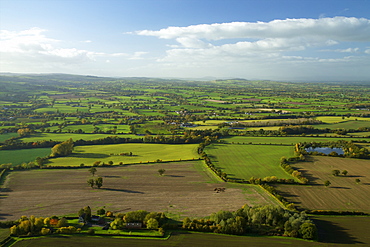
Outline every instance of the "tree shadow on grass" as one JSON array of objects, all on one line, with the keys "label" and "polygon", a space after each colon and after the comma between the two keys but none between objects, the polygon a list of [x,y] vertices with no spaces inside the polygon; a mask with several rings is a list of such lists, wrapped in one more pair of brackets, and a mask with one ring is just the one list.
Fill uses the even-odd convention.
[{"label": "tree shadow on grass", "polygon": [[118,192],[133,193],[140,194],[144,194],[144,192],[129,190],[121,189],[105,188],[101,188],[101,190],[114,191]]},{"label": "tree shadow on grass", "polygon": [[174,178],[179,177],[183,177],[185,176],[177,175],[165,175],[163,176],[170,177],[176,177]]},{"label": "tree shadow on grass", "polygon": [[110,155],[97,153],[74,153],[69,156],[69,157],[80,158],[92,158],[101,159],[110,157]]},{"label": "tree shadow on grass", "polygon": [[313,220],[316,225],[318,229],[318,234],[320,243],[321,242],[329,243],[352,244],[364,244],[363,242],[356,240],[358,239],[347,232],[348,229],[342,227],[338,224],[330,221],[314,218],[313,219]]}]

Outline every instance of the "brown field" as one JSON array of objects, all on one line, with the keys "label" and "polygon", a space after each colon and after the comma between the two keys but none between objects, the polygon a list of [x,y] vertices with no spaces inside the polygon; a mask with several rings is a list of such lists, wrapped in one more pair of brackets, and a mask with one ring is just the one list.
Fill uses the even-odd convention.
[{"label": "brown field", "polygon": [[[360,211],[370,213],[370,160],[351,159],[328,157],[311,156],[308,162],[302,162],[294,165],[311,181],[311,185],[302,186],[280,185],[276,187],[288,200],[297,204],[297,206],[303,209],[308,209],[356,211]],[[342,171],[347,169],[348,173],[347,177],[342,175],[335,177],[331,174],[334,169]],[[329,180],[331,184],[328,188],[323,185],[325,180]],[[354,179],[360,179],[361,181],[358,185]]]},{"label": "brown field", "polygon": [[[8,177],[0,196],[0,220],[14,220],[23,215],[45,216],[76,214],[80,208],[89,205],[93,211],[104,206],[107,210],[124,212],[136,210],[161,211],[175,218],[202,216],[206,216],[220,210],[235,210],[246,204],[250,205],[275,203],[277,202],[257,186],[236,185],[220,182],[204,168],[202,161],[133,165],[121,167],[98,167],[96,176],[103,176],[103,187],[99,189],[91,189],[86,182],[91,176],[87,169],[53,169],[33,170],[12,172]],[[217,187],[226,187],[225,192],[217,193],[213,191]],[[164,176],[160,176],[157,171],[163,167],[166,171]]]}]

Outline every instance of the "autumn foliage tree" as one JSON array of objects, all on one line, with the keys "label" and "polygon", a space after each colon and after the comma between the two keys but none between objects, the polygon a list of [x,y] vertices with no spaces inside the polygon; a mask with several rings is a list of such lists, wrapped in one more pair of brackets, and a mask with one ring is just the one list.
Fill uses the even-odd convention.
[{"label": "autumn foliage tree", "polygon": [[54,157],[66,156],[72,153],[74,145],[72,138],[69,139],[59,144],[57,144],[50,150],[52,151],[51,156]]}]

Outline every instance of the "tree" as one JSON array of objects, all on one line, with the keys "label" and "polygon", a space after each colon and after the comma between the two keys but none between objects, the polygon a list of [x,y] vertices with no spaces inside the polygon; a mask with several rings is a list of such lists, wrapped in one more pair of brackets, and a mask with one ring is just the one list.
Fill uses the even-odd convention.
[{"label": "tree", "polygon": [[59,227],[64,227],[68,225],[68,223],[67,219],[63,217],[63,218],[60,219],[57,224],[56,227],[61,228]]},{"label": "tree", "polygon": [[347,170],[343,170],[342,173],[342,175],[346,176],[348,173],[348,171]]},{"label": "tree", "polygon": [[159,225],[158,221],[154,218],[150,218],[147,222],[147,229],[158,229]]},{"label": "tree", "polygon": [[104,208],[100,208],[102,209],[98,209],[97,212],[98,215],[105,215],[105,211],[106,212]]},{"label": "tree", "polygon": [[331,182],[327,180],[324,182],[324,184],[326,187],[330,186]]},{"label": "tree", "polygon": [[101,188],[103,184],[103,178],[102,177],[98,177],[95,181],[95,185],[99,188]]},{"label": "tree", "polygon": [[165,172],[166,170],[162,168],[163,169],[159,169],[158,171],[159,175],[161,175],[162,176]]},{"label": "tree", "polygon": [[332,173],[333,176],[339,176],[340,172],[339,170],[333,170]]},{"label": "tree", "polygon": [[357,184],[361,182],[361,180],[359,179],[355,179],[355,181]]},{"label": "tree", "polygon": [[91,187],[92,189],[94,187],[95,183],[94,179],[91,179],[87,180],[87,182]]},{"label": "tree", "polygon": [[89,170],[90,173],[94,176],[97,171],[98,170],[94,167],[91,167]]},{"label": "tree", "polygon": [[51,156],[53,157],[66,156],[72,153],[74,144],[72,138],[69,139],[59,144],[57,144],[51,149],[52,151]]}]

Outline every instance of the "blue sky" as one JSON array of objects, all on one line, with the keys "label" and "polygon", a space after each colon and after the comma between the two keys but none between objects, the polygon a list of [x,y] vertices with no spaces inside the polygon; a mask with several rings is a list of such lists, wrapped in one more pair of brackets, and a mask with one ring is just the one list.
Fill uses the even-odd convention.
[{"label": "blue sky", "polygon": [[195,0],[40,0],[0,0],[0,72],[38,73],[66,73],[105,76],[134,76],[196,78],[209,77],[239,77],[249,79],[258,79],[304,81],[370,80],[370,1],[363,0]]}]

